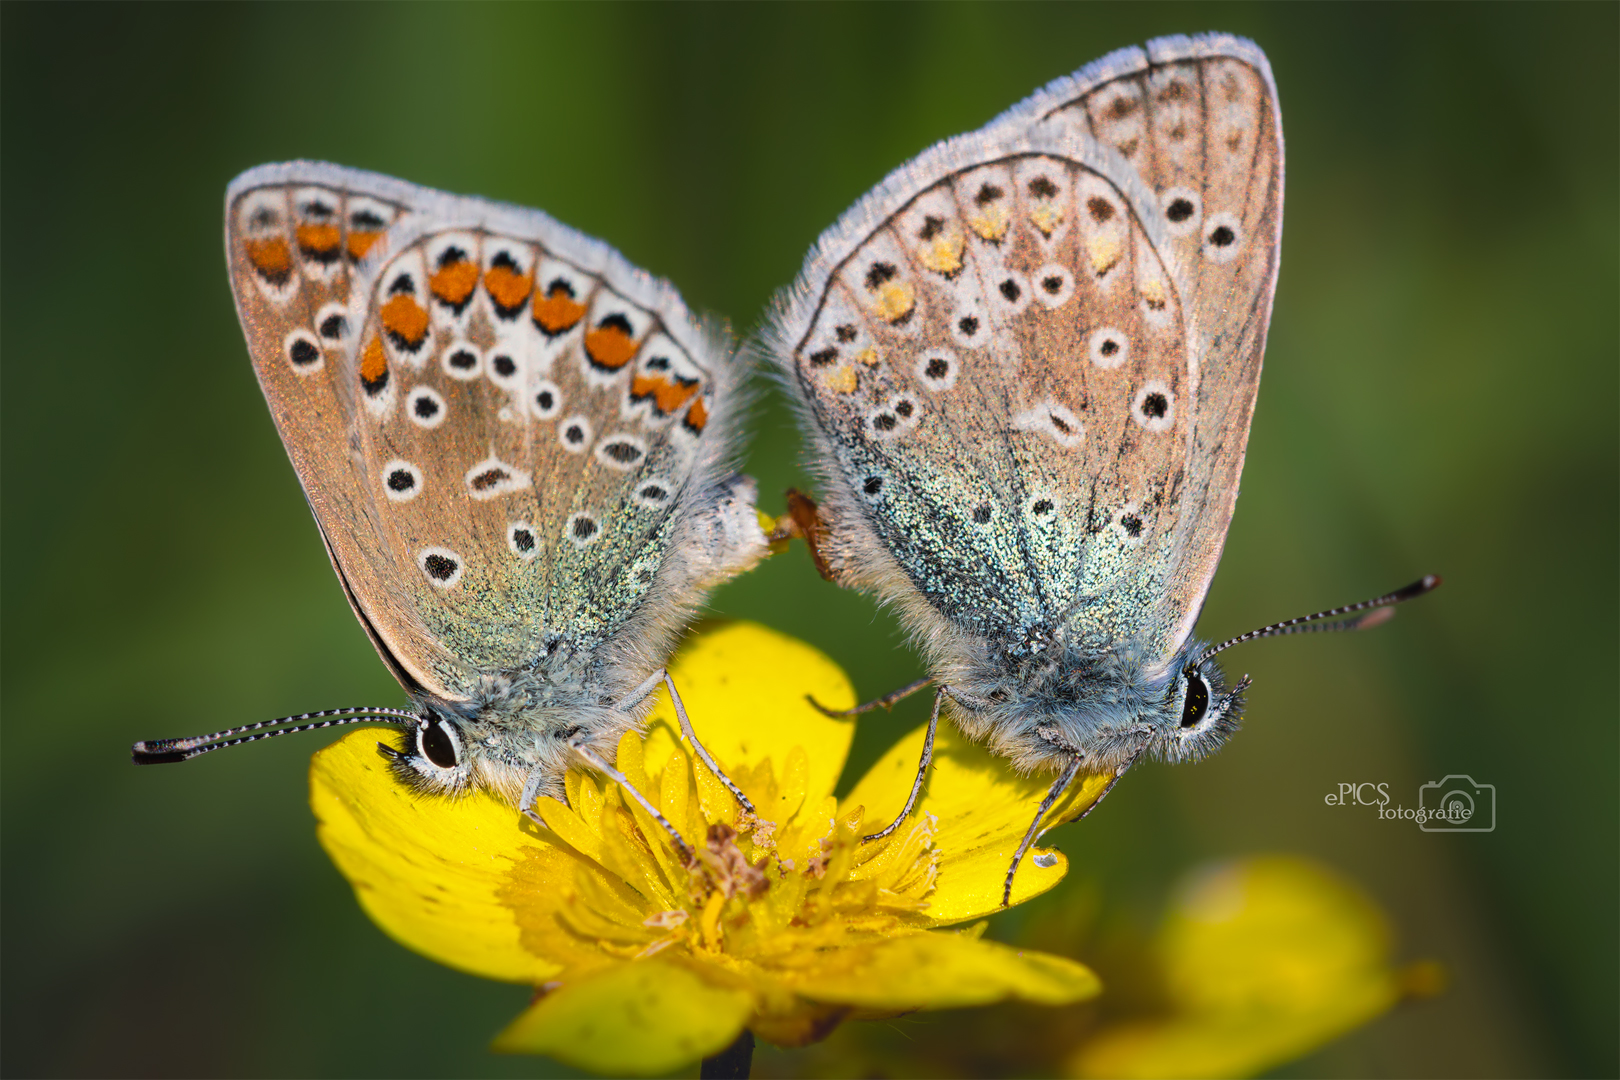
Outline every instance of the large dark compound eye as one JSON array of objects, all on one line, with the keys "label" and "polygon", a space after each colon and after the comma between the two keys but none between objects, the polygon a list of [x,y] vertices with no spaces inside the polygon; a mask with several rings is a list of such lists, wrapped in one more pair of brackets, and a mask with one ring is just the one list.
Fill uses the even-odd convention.
[{"label": "large dark compound eye", "polygon": [[444,769],[454,769],[459,763],[460,740],[452,725],[442,720],[434,720],[419,728],[417,737],[420,754],[433,764]]},{"label": "large dark compound eye", "polygon": [[1187,682],[1187,689],[1183,714],[1180,725],[1184,730],[1195,727],[1205,716],[1209,706],[1210,696],[1207,685],[1197,670],[1189,667],[1183,672]]}]

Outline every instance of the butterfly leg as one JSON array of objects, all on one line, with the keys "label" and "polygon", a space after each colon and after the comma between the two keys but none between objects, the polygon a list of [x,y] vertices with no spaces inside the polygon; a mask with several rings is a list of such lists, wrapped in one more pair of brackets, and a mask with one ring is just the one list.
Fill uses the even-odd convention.
[{"label": "butterfly leg", "polygon": [[570,747],[583,763],[615,782],[635,800],[669,835],[682,856],[683,862],[690,863],[695,859],[695,853],[672,824],[625,776],[587,746],[575,744]]},{"label": "butterfly leg", "polygon": [[699,740],[691,723],[681,698],[671,678],[664,672],[664,680],[668,688],[683,733],[703,763],[725,786],[733,795],[745,812],[751,815],[756,815],[756,810],[753,804],[740,789],[724,772]]},{"label": "butterfly leg", "polygon": [[[1056,799],[1077,774],[1081,759],[1077,756],[1074,761],[1049,791],[1034,819],[1009,868],[1004,888],[1003,907],[1009,903],[1012,884],[1017,867],[1023,856],[1036,839],[1038,825]],[[1139,750],[1117,768],[1113,777],[1094,801],[1083,811],[1069,821],[1081,821],[1098,807],[1143,751]]]},{"label": "butterfly leg", "polygon": [[1015,874],[1022,859],[1037,838],[1039,827],[1046,814],[1079,772],[1083,758],[1075,755],[1048,791],[1037,811],[1011,862],[1005,878],[1002,902],[1003,908],[1009,904]]},{"label": "butterfly leg", "polygon": [[534,806],[546,776],[546,766],[537,765],[529,773],[520,797],[519,804],[523,815],[541,827],[545,827],[545,823],[535,810]]},{"label": "butterfly leg", "polygon": [[660,683],[666,680],[667,670],[661,667],[628,694],[615,706],[618,710],[627,712],[634,708],[647,698]]},{"label": "butterfly leg", "polygon": [[918,799],[931,764],[935,738],[942,702],[948,690],[942,687],[936,695],[936,701],[928,724],[919,765],[910,794],[902,811],[889,825],[880,831],[862,838],[864,843],[884,839],[909,817]]},{"label": "butterfly leg", "polygon": [[925,677],[871,701],[856,706],[846,710],[830,710],[815,700],[813,696],[806,695],[806,700],[822,714],[831,718],[840,719],[852,717],[879,707],[890,708],[896,703],[930,684],[932,679]]}]

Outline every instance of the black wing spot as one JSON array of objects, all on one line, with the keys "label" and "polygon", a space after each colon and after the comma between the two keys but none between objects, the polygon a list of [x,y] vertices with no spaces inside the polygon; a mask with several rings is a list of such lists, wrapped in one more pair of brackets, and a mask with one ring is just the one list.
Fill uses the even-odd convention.
[{"label": "black wing spot", "polygon": [[512,538],[515,547],[522,553],[527,553],[533,550],[535,546],[535,541],[533,533],[526,529],[513,529]]},{"label": "black wing spot", "polygon": [[598,527],[594,520],[582,515],[575,518],[572,524],[571,530],[574,537],[580,540],[587,540],[596,534]]},{"label": "black wing spot", "polygon": [[944,230],[944,220],[936,216],[926,215],[922,227],[918,233],[918,238],[923,241],[930,241]]},{"label": "black wing spot", "polygon": [[427,573],[436,580],[445,581],[453,577],[459,567],[455,560],[437,553],[430,553],[423,559],[423,566]]},{"label": "black wing spot", "polygon": [[975,196],[975,201],[978,206],[982,207],[1003,197],[1004,193],[1003,189],[992,184],[986,183],[979,190]]},{"label": "black wing spot", "polygon": [[875,262],[870,267],[865,277],[865,285],[868,290],[875,291],[882,285],[897,276],[898,272],[893,264],[882,262]]},{"label": "black wing spot", "polygon": [[391,471],[386,481],[388,487],[393,491],[402,493],[412,490],[416,487],[416,480],[414,475],[408,470],[402,468]]},{"label": "black wing spot", "polygon": [[842,343],[848,343],[854,341],[858,334],[856,326],[846,324],[837,327],[835,333],[838,341]]},{"label": "black wing spot", "polygon": [[1028,183],[1028,190],[1031,195],[1038,198],[1051,198],[1057,194],[1059,188],[1045,175],[1036,177]]},{"label": "black wing spot", "polygon": [[1049,499],[1039,499],[1032,505],[1032,511],[1038,515],[1045,515],[1051,513],[1054,508],[1054,504]]},{"label": "black wing spot", "polygon": [[971,337],[977,333],[979,326],[979,321],[976,317],[970,316],[966,316],[958,321],[958,330],[966,337]]},{"label": "black wing spot", "polygon": [[451,354],[448,360],[449,365],[457,370],[466,371],[471,370],[477,364],[477,357],[468,350],[462,349]]},{"label": "black wing spot", "polygon": [[1017,303],[1022,294],[1019,286],[1015,280],[1008,278],[999,285],[999,291],[1004,298],[1010,303]]},{"label": "black wing spot", "polygon": [[818,351],[810,355],[809,360],[810,364],[815,367],[824,367],[833,363],[837,358],[838,354],[836,349],[830,347]]},{"label": "black wing spot", "polygon": [[1236,239],[1236,235],[1232,229],[1225,225],[1220,225],[1210,233],[1209,242],[1216,247],[1223,248],[1231,245]]},{"label": "black wing spot", "polygon": [[1176,198],[1171,203],[1166,212],[1167,219],[1176,225],[1189,220],[1195,210],[1191,201],[1185,198]]},{"label": "black wing spot", "polygon": [[585,432],[582,426],[574,424],[566,428],[564,432],[564,439],[571,445],[579,445],[583,443],[585,439]]},{"label": "black wing spot", "polygon": [[496,374],[504,378],[509,378],[517,372],[517,366],[513,358],[502,353],[492,358],[491,365]]},{"label": "black wing spot", "polygon": [[440,404],[430,396],[424,394],[415,398],[412,407],[416,416],[424,420],[431,419],[440,412]]},{"label": "black wing spot", "polygon": [[303,367],[315,363],[320,357],[320,353],[315,344],[304,338],[300,337],[295,339],[290,346],[289,353],[291,361],[296,366]]},{"label": "black wing spot", "polygon": [[322,337],[329,339],[341,339],[347,332],[347,320],[345,315],[335,313],[326,317],[319,325],[319,331]]},{"label": "black wing spot", "polygon": [[1142,534],[1143,524],[1141,518],[1133,514],[1126,514],[1120,520],[1121,526],[1129,537],[1136,538]]},{"label": "black wing spot", "polygon": [[928,378],[935,380],[942,380],[949,374],[950,366],[948,361],[940,357],[930,358],[925,367],[925,373]]},{"label": "black wing spot", "polygon": [[409,273],[402,273],[395,278],[388,288],[389,295],[409,294],[414,292],[414,279]]},{"label": "black wing spot", "polygon": [[866,479],[863,486],[864,493],[871,496],[879,495],[884,483],[883,478],[879,476],[871,476]]},{"label": "black wing spot", "polygon": [[885,432],[894,430],[898,425],[898,418],[892,413],[885,412],[877,415],[872,421],[872,426],[877,429]]},{"label": "black wing spot", "polygon": [[913,414],[915,410],[915,406],[913,402],[908,399],[900,399],[893,407],[895,413],[903,419],[909,419]]},{"label": "black wing spot", "polygon": [[602,449],[603,453],[617,463],[629,465],[644,456],[641,448],[629,442],[611,442],[604,445]]},{"label": "black wing spot", "polygon": [[1059,275],[1050,275],[1043,279],[1041,283],[1044,290],[1051,295],[1056,295],[1061,292],[1064,284],[1064,279]]},{"label": "black wing spot", "polygon": [[1144,399],[1141,408],[1143,414],[1152,419],[1162,419],[1168,411],[1168,401],[1164,394],[1157,393],[1150,393]]}]

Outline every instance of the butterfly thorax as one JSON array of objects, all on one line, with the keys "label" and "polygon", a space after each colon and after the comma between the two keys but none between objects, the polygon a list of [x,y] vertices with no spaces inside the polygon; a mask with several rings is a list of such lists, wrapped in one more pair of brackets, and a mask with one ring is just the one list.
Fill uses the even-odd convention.
[{"label": "butterfly thorax", "polygon": [[[1144,752],[1172,761],[1197,759],[1215,750],[1236,729],[1242,699],[1225,695],[1223,674],[1213,661],[1193,665],[1205,643],[1190,638],[1167,663],[1131,641],[1102,651],[1055,641],[1043,652],[1030,653],[1023,638],[997,647],[971,642],[936,666],[953,707],[955,720],[964,732],[1010,760],[1020,772],[1056,772],[1079,755],[1088,771],[1102,772],[1117,769]],[[1197,696],[1200,681],[1207,706],[1189,712],[1189,695]]]}]

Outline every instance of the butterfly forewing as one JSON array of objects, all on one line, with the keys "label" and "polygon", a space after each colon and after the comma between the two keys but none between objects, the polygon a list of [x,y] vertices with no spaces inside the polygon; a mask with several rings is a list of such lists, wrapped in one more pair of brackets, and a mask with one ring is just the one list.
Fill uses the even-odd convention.
[{"label": "butterfly forewing", "polygon": [[1282,210],[1283,168],[1280,116],[1269,65],[1255,46],[1229,38],[1176,38],[1117,54],[1035,96],[1030,113],[1059,121],[1112,147],[1131,165],[1154,196],[1168,242],[1163,256],[1186,283],[1192,353],[1189,384],[1194,421],[1185,489],[1179,515],[1182,525],[1154,622],[1165,629],[1158,644],[1171,650],[1189,634],[1217,564],[1234,505],[1258,383],[1277,272]]},{"label": "butterfly forewing", "polygon": [[[239,181],[232,189],[229,237],[234,282],[261,383],[351,598],[387,658],[428,691],[453,700],[474,693],[478,676],[512,670],[559,652],[587,657],[622,626],[655,582],[696,471],[714,463],[702,440],[719,386],[707,340],[679,306],[635,275],[619,287],[605,279],[593,249],[548,242],[547,230],[563,231],[538,214],[491,206],[327,166],[308,165],[308,178]],[[300,223],[301,204],[331,205],[319,232]]]}]

